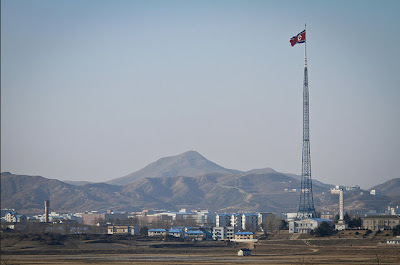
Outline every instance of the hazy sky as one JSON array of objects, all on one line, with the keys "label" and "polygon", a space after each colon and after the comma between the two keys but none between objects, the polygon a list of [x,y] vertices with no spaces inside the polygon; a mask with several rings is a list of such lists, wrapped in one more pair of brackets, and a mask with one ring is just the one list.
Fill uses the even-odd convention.
[{"label": "hazy sky", "polygon": [[39,1],[3,0],[1,4],[1,171],[71,180],[105,181],[131,173],[162,157],[194,150],[221,166],[241,170],[270,167],[278,171],[300,174],[302,137],[302,90],[304,59],[304,43],[290,47],[289,39],[307,26],[307,48],[309,69],[312,178],[332,184],[359,185],[365,189],[392,178],[400,177],[400,29],[400,1],[112,1]]}]

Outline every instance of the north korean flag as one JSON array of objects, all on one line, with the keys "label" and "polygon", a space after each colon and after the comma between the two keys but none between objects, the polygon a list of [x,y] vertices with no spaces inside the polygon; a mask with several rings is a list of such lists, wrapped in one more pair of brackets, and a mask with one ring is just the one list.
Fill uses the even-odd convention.
[{"label": "north korean flag", "polygon": [[291,46],[293,46],[298,43],[304,43],[306,39],[306,32],[305,30],[303,31],[297,35],[292,37],[290,40]]}]

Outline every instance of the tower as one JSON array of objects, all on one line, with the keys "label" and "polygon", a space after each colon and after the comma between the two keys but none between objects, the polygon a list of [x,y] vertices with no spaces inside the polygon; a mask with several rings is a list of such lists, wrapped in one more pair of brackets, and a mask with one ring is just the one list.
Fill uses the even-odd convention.
[{"label": "tower", "polygon": [[300,201],[298,213],[298,218],[300,219],[316,217],[314,205],[312,188],[311,169],[310,143],[309,126],[309,95],[308,78],[306,44],[306,30],[304,30],[304,39],[299,38],[305,43],[305,62],[304,71],[303,94],[303,134],[302,157],[302,163],[301,186]]},{"label": "tower", "polygon": [[344,221],[344,202],[343,193],[343,189],[340,189],[339,194],[339,218],[338,222],[335,226],[336,230],[345,230],[349,227],[348,226]]}]

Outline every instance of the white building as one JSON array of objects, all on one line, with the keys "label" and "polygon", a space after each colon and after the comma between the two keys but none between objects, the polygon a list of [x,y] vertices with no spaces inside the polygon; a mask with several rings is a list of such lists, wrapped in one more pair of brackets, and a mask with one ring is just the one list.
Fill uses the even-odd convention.
[{"label": "white building", "polygon": [[20,215],[16,212],[12,211],[14,212],[8,212],[5,216],[5,221],[8,222],[16,223],[17,222],[25,222],[27,221],[27,217],[24,215]]},{"label": "white building", "polygon": [[295,221],[290,221],[289,224],[289,233],[308,233],[315,229],[323,222],[327,222],[328,224],[332,224],[332,221],[330,220],[319,218],[310,218],[308,219],[301,220]]},{"label": "white building", "polygon": [[370,189],[370,194],[376,196],[376,195],[380,195],[381,193],[381,191],[380,190],[372,189],[371,191]]},{"label": "white building", "polygon": [[345,188],[343,187],[345,186],[337,185],[336,184],[335,188],[331,188],[331,190],[330,188],[331,194],[339,194],[340,190]]},{"label": "white building", "polygon": [[214,227],[213,230],[213,239],[216,240],[232,240],[234,239],[234,235],[236,231],[234,228],[235,227]]},{"label": "white building", "polygon": [[197,224],[201,226],[205,226],[209,225],[210,226],[214,226],[216,223],[216,217],[215,213],[207,210],[201,210],[199,211],[195,211],[193,216]]},{"label": "white building", "polygon": [[243,226],[243,221],[242,214],[232,214],[231,217],[231,226],[232,226],[238,229],[244,229],[242,228]]},{"label": "white building", "polygon": [[397,236],[397,237],[387,240],[387,244],[400,246],[400,236]]},{"label": "white building", "polygon": [[246,248],[243,248],[238,251],[238,256],[251,256],[251,250]]}]

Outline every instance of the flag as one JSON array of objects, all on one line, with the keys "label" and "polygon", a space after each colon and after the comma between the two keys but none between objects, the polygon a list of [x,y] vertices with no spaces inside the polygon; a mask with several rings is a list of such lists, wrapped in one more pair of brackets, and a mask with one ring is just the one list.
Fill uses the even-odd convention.
[{"label": "flag", "polygon": [[306,39],[306,32],[305,30],[295,36],[293,36],[290,40],[291,45],[293,46],[298,43],[304,43]]}]

